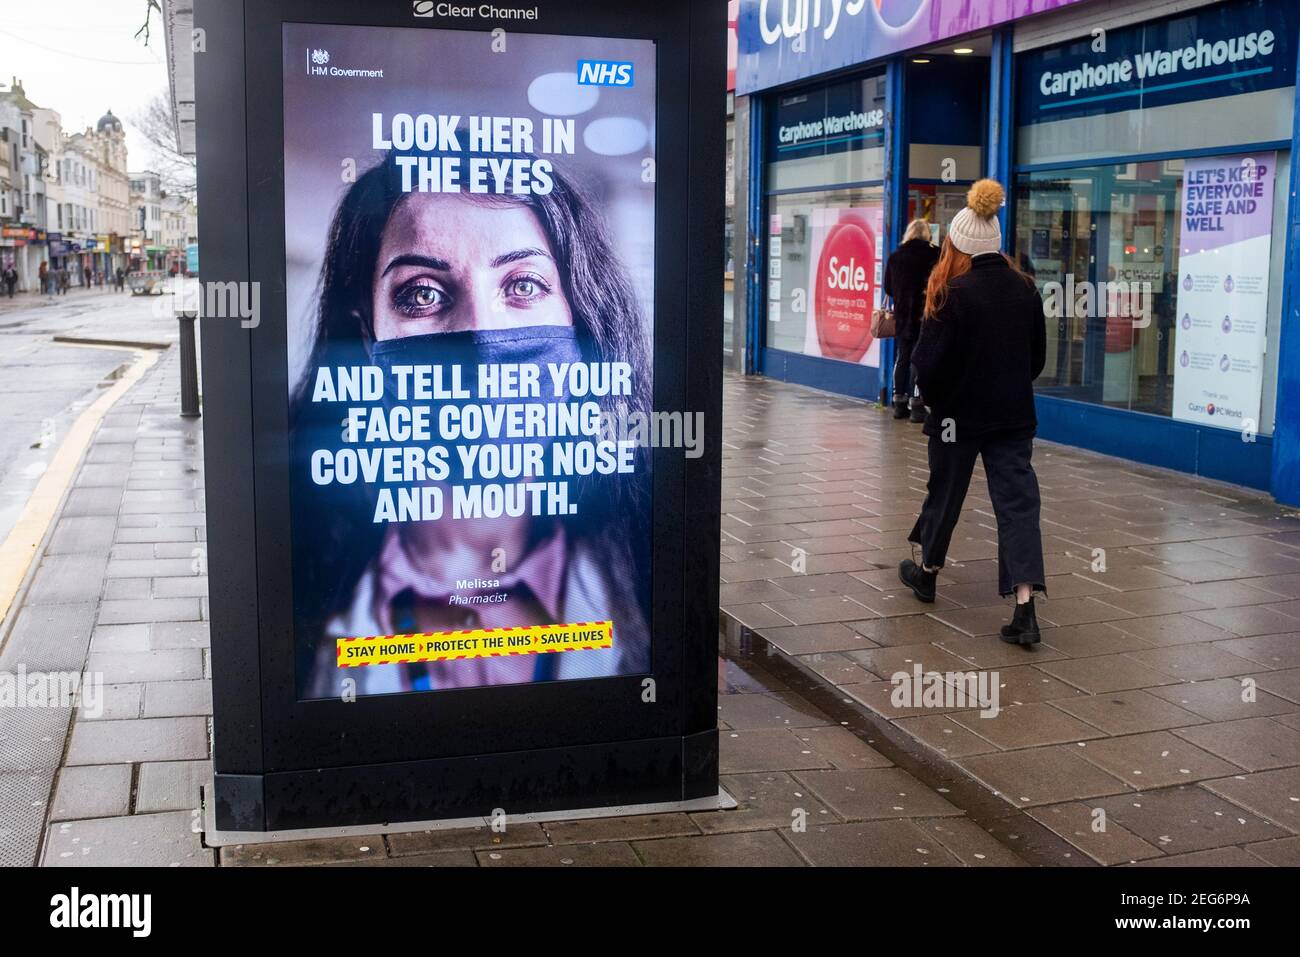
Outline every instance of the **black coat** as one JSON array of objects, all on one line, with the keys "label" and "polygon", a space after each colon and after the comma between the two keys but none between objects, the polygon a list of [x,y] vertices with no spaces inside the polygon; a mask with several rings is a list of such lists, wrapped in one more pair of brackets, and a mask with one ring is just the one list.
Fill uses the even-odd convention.
[{"label": "black coat", "polygon": [[1033,382],[1045,368],[1046,332],[1042,298],[1031,281],[1017,273],[1000,254],[975,256],[970,271],[952,281],[945,304],[933,318],[923,321],[920,337],[911,357],[922,397],[930,412],[923,430],[928,435],[943,434],[945,419],[953,419],[957,441],[996,431],[1016,431],[1031,434],[1036,427]]},{"label": "black coat", "polygon": [[939,249],[927,240],[918,238],[903,243],[888,259],[883,276],[883,292],[893,298],[896,329],[896,338],[914,340],[919,332],[919,326],[925,302],[925,289],[930,274],[939,257]]}]

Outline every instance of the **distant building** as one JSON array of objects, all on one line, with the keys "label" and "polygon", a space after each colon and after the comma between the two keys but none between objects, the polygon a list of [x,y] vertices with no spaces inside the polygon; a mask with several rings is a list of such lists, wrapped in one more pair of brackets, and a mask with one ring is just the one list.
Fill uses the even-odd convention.
[{"label": "distant building", "polygon": [[48,151],[38,143],[35,133],[37,107],[26,96],[16,76],[9,90],[0,92],[0,152],[4,153],[0,168],[0,269],[15,268],[18,274],[18,288],[33,291],[37,289],[40,264],[46,261],[46,238],[47,218],[45,179],[49,158]]},{"label": "distant building", "polygon": [[163,245],[167,248],[168,272],[174,263],[178,265],[178,271],[187,271],[186,260],[186,250],[189,245],[197,243],[198,239],[197,222],[197,206],[185,196],[172,194],[164,196],[162,216],[162,235]]},{"label": "distant building", "polygon": [[132,263],[135,268],[153,271],[185,272],[185,249],[188,244],[197,242],[197,209],[193,202],[183,195],[167,193],[159,173],[149,170],[130,173],[131,232],[128,244]]},{"label": "distant building", "polygon": [[59,112],[30,102],[16,76],[8,90],[0,90],[0,268],[12,264],[19,273],[19,289],[38,292],[40,268],[66,270],[71,286],[89,284],[97,272],[107,276],[127,263],[125,240],[129,230],[129,199],[125,132],[121,122],[109,109],[93,128],[69,135],[64,132]]},{"label": "distant building", "polygon": [[129,179],[129,192],[131,216],[129,252],[134,267],[149,270],[162,269],[165,258],[166,248],[163,241],[162,204],[165,195],[160,174],[152,171],[130,172]]}]

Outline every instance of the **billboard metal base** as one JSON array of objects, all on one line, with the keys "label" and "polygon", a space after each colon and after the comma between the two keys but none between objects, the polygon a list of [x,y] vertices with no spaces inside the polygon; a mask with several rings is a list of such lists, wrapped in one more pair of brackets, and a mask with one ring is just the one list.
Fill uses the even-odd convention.
[{"label": "billboard metal base", "polygon": [[[221,831],[216,828],[214,805],[205,789],[201,788],[204,828],[204,846],[217,848],[238,845],[257,845],[299,840],[368,836],[476,828],[490,828],[491,822],[487,817],[476,817],[349,827],[320,828],[264,832]],[[739,803],[720,786],[716,795],[684,801],[590,808],[509,816],[509,826],[525,824],[673,813],[688,813],[735,809]]]}]

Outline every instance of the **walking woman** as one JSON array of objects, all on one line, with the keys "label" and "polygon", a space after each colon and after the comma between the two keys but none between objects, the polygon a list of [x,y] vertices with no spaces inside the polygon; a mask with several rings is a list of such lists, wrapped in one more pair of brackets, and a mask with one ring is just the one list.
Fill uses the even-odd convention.
[{"label": "walking woman", "polygon": [[894,419],[910,418],[913,423],[925,422],[925,410],[914,384],[912,368],[912,355],[920,330],[928,279],[939,257],[939,249],[930,242],[930,225],[923,219],[917,219],[908,224],[902,244],[888,259],[883,278],[883,292],[893,299],[895,323],[896,358],[893,377],[894,387]]},{"label": "walking woman", "polygon": [[937,576],[944,565],[953,532],[958,522],[977,456],[982,458],[998,529],[999,594],[1017,599],[1013,619],[1001,632],[1004,641],[1030,647],[1040,640],[1033,595],[1045,591],[1039,488],[1031,460],[1036,424],[1033,383],[1044,368],[1046,348],[1043,303],[1031,279],[1001,252],[1001,233],[997,214],[1005,195],[997,181],[977,181],[967,194],[968,205],[953,220],[938,263],[930,277],[920,336],[911,358],[928,415],[923,430],[928,437],[929,477],[927,496],[908,540],[921,548],[920,565],[908,559],[900,563],[899,576],[921,601],[934,601]]}]

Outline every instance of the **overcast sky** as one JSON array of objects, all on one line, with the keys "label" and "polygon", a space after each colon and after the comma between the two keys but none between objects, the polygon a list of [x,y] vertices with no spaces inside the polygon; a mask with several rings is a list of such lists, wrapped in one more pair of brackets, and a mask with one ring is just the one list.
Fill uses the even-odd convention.
[{"label": "overcast sky", "polygon": [[131,126],[131,118],[156,94],[167,90],[163,29],[159,13],[153,14],[149,46],[133,36],[145,20],[146,0],[3,0],[0,18],[0,82],[6,89],[16,74],[33,103],[59,111],[67,132],[81,131],[111,108],[127,128],[129,165],[133,171],[149,165],[148,148]]}]

